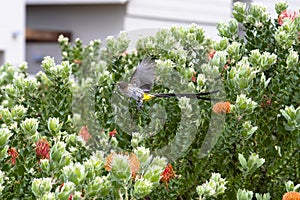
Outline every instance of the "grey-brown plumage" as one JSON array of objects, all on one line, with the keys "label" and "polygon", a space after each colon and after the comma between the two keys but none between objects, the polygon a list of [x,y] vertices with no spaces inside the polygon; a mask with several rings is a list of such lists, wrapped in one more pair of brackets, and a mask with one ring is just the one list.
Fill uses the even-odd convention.
[{"label": "grey-brown plumage", "polygon": [[155,81],[156,73],[156,65],[154,61],[154,60],[151,59],[151,57],[145,57],[137,67],[132,76],[130,80],[130,84],[137,87],[141,89],[145,92],[149,92],[152,89],[154,81]]},{"label": "grey-brown plumage", "polygon": [[164,94],[148,94],[149,92],[152,88],[155,80],[156,74],[156,66],[155,62],[150,58],[152,57],[146,57],[139,63],[130,80],[129,83],[125,82],[119,82],[117,83],[118,87],[123,94],[130,98],[131,98],[135,99],[138,103],[138,108],[142,107],[143,100],[148,100],[154,97],[160,98],[181,97],[193,98],[205,100],[218,100],[216,99],[209,98],[205,97],[201,97],[204,95],[207,95],[218,92],[218,90],[210,92],[201,93],[193,94],[176,94],[172,93]]},{"label": "grey-brown plumage", "polygon": [[156,70],[156,66],[155,62],[150,58],[152,57],[146,57],[139,63],[131,78],[129,83],[125,82],[118,82],[117,84],[121,92],[125,95],[130,98],[132,98],[138,101],[138,104],[139,108],[142,104],[143,98],[144,93],[147,93],[152,89],[156,74],[155,72]]}]

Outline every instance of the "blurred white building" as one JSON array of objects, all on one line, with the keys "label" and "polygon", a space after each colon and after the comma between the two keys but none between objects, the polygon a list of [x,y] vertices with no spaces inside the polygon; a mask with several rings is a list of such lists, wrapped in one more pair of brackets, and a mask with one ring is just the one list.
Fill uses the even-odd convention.
[{"label": "blurred white building", "polygon": [[[1,1],[0,5],[2,9],[0,25],[1,29],[0,34],[0,65],[4,62],[10,62],[13,64],[18,64],[25,60],[29,63],[31,73],[35,73],[40,70],[40,65],[41,61],[44,56],[51,56],[56,58],[59,63],[60,53],[56,40],[59,33],[71,34],[72,39],[79,38],[86,43],[94,39],[99,39],[103,40],[110,35],[116,35],[123,30],[128,31],[145,28],[158,28],[169,27],[173,25],[186,26],[195,23],[203,27],[210,38],[218,39],[216,27],[217,23],[221,21],[228,21],[231,16],[232,1],[230,0],[164,0],[13,0],[9,1]],[[272,0],[252,0],[253,3],[262,2],[266,5],[269,12],[275,13],[273,7],[275,2]],[[299,3],[295,0],[291,0],[287,2],[293,10],[299,9]],[[27,29],[27,37],[25,33]]]},{"label": "blurred white building", "polygon": [[[157,28],[168,27],[174,25],[187,26],[192,23],[196,23],[204,27],[208,35],[214,38],[217,37],[216,25],[219,20],[229,20],[231,13],[231,1],[217,0],[203,1],[205,0],[138,0],[78,0],[26,0],[27,8],[26,27],[29,28],[41,30],[69,31],[74,39],[78,37],[85,42],[95,39],[99,39],[103,40],[110,35],[116,35],[122,30],[127,31],[144,28]],[[33,73],[39,70],[39,65],[42,58],[47,55],[60,58],[57,42],[48,42],[28,41],[26,45],[26,59],[30,66],[34,66],[29,71]]]},{"label": "blurred white building", "polygon": [[5,62],[9,62],[12,64],[19,64],[25,60],[25,39],[24,41],[25,35],[25,4],[24,0],[12,0],[8,1],[0,1],[1,12],[0,13],[0,64],[3,64]]}]

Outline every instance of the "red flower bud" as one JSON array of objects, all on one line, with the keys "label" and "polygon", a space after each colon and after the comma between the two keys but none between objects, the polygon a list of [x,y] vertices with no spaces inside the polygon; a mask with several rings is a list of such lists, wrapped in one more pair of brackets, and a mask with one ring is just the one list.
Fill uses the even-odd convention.
[{"label": "red flower bud", "polygon": [[12,158],[10,160],[11,165],[15,165],[16,161],[16,159],[18,156],[19,155],[16,149],[12,147],[13,148],[8,149],[8,152],[7,152]]},{"label": "red flower bud", "polygon": [[161,178],[160,181],[166,184],[167,187],[169,182],[169,181],[176,177],[176,175],[171,164],[168,164],[165,169],[161,174]]},{"label": "red flower bud", "polygon": [[115,128],[113,131],[109,132],[109,136],[111,137],[115,137],[117,133],[117,130]]},{"label": "red flower bud", "polygon": [[42,139],[37,142],[36,143],[36,147],[35,152],[36,150],[36,156],[40,159],[50,159],[50,146],[47,140],[46,139]]}]

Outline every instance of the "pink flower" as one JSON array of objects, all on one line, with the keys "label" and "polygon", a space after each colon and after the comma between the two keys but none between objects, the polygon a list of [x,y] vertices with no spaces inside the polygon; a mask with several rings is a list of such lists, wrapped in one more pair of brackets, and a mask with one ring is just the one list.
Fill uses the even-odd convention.
[{"label": "pink flower", "polygon": [[212,50],[210,50],[208,54],[208,58],[209,60],[213,59],[214,56],[216,52],[213,48]]},{"label": "pink flower", "polygon": [[87,142],[88,140],[92,138],[93,137],[89,134],[87,126],[82,126],[81,130],[80,130],[79,134],[83,139],[83,140]]},{"label": "pink flower", "polygon": [[281,25],[283,24],[284,20],[284,19],[288,18],[292,20],[293,22],[294,20],[294,19],[298,17],[297,13],[298,12],[285,10],[279,15],[278,20],[278,24]]},{"label": "pink flower", "polygon": [[191,78],[192,82],[196,82],[197,80],[196,76],[197,74],[198,73],[194,72]]},{"label": "pink flower", "polygon": [[228,69],[228,64],[224,65],[223,69],[226,70]]}]

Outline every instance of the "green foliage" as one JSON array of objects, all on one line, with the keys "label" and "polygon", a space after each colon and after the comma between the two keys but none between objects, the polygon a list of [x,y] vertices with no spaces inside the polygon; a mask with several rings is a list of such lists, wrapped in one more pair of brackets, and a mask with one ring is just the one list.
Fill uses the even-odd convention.
[{"label": "green foliage", "polygon": [[[210,164],[222,174],[227,174],[228,188],[223,198],[233,199],[239,188],[263,194],[269,192],[272,198],[279,199],[285,191],[283,183],[291,177],[295,181],[300,178],[297,168],[299,164],[299,130],[297,126],[297,108],[299,108],[299,79],[300,75],[298,58],[299,50],[298,34],[299,30],[299,19],[285,21],[281,26],[277,19],[273,19],[266,13],[264,8],[257,5],[251,5],[249,9],[242,3],[235,3],[233,11],[233,16],[243,27],[245,31],[245,37],[241,38],[224,35],[222,31],[218,32],[223,38],[215,46],[217,50],[227,51],[230,64],[224,73],[226,94],[228,98],[235,101],[230,114],[227,118],[223,138],[219,142],[220,146],[214,148],[216,154],[211,158],[216,165]],[[255,165],[256,171],[250,169],[246,161],[244,157],[245,153],[250,156],[258,153],[260,158],[264,159],[263,163]],[[232,50],[229,46],[240,42],[240,60],[232,59]],[[276,7],[278,15],[288,7],[280,3]],[[240,198],[253,199],[249,193],[242,195],[243,191],[239,190]],[[239,161],[243,167],[242,174],[235,170]],[[223,26],[222,30],[226,31],[231,24],[229,21],[228,26]],[[251,97],[252,103],[247,103],[247,97]],[[241,93],[246,96],[237,95]],[[253,172],[248,175],[249,170]],[[218,161],[222,166],[218,165]]]},{"label": "green foliage", "polygon": [[[36,186],[36,179],[41,179],[43,186],[38,188],[47,191],[57,187],[62,183],[59,178],[60,170],[64,165],[68,165],[72,161],[77,161],[77,157],[71,154],[73,148],[78,149],[81,153],[81,159],[91,154],[91,151],[86,148],[84,143],[78,136],[73,122],[71,105],[72,101],[72,88],[70,82],[70,65],[66,62],[61,65],[56,65],[53,59],[49,58],[44,58],[43,65],[44,72],[39,73],[38,78],[28,78],[26,73],[22,71],[26,65],[22,65],[19,69],[13,69],[5,65],[1,67],[2,75],[6,77],[1,86],[2,95],[1,108],[1,143],[0,147],[1,151],[1,175],[6,175],[1,180],[1,198],[6,199],[31,199],[35,196],[40,198],[40,191],[31,189],[31,185]],[[64,148],[60,149],[61,160],[55,160],[55,156],[46,149],[47,144],[53,153],[55,151],[55,147],[62,143]],[[38,156],[38,148],[44,149],[39,151],[44,157],[42,158]],[[37,143],[42,140],[46,141],[42,147]],[[70,145],[71,137],[73,139]],[[51,162],[48,161],[51,156]]]},{"label": "green foliage", "polygon": [[[92,41],[85,47],[80,39],[76,39],[73,46],[63,35],[58,38],[62,53],[63,62],[57,65],[52,58],[46,57],[42,63],[43,71],[30,79],[26,72],[27,67],[24,63],[16,69],[8,64],[0,67],[0,115],[0,197],[4,199],[143,199],[205,199],[209,198],[228,199],[280,199],[285,192],[299,189],[299,184],[294,186],[299,179],[300,133],[300,71],[299,56],[300,48],[298,36],[300,28],[300,17],[293,17],[282,19],[282,12],[286,12],[287,4],[280,1],[275,7],[279,19],[273,19],[266,13],[266,9],[258,5],[251,5],[248,9],[244,3],[235,3],[233,7],[233,19],[226,23],[220,23],[217,28],[221,37],[219,41],[213,41],[205,36],[203,29],[194,24],[187,28],[177,27],[159,30],[155,35],[138,39],[134,50],[127,49],[130,42],[125,32],[116,37],[108,37],[103,48],[99,40]],[[117,81],[128,81],[140,61],[146,56],[150,56],[155,60],[157,67],[157,76],[151,93],[195,93],[218,90],[212,97],[231,102],[226,114],[218,113],[212,102],[185,98],[155,99],[143,103],[143,107],[138,111],[136,102],[123,96],[116,87]],[[245,31],[243,38],[239,30],[239,24]],[[176,176],[170,167],[166,167],[167,163],[172,163]]]},{"label": "green foliage", "polygon": [[300,184],[297,184],[295,187],[294,182],[290,181],[286,181],[288,182],[285,182],[285,187],[287,192],[290,191],[299,191],[300,189]]},{"label": "green foliage", "polygon": [[216,173],[212,173],[212,175],[208,183],[208,181],[207,181],[203,184],[197,187],[196,189],[200,200],[204,199],[208,199],[213,197],[215,198],[219,195],[224,193],[226,189],[226,183],[225,179],[222,179],[220,174]]},{"label": "green foliage", "polygon": [[[167,164],[164,158],[150,155],[149,149],[136,147],[134,151],[138,159],[132,164],[128,156],[124,154],[116,154],[109,165],[105,158],[109,152],[98,151],[91,140],[91,136],[88,131],[83,128],[79,131],[77,127],[78,117],[73,112],[73,101],[77,96],[73,96],[79,87],[71,77],[72,65],[67,61],[63,61],[61,65],[55,64],[52,58],[46,57],[42,64],[44,71],[33,78],[26,78],[26,74],[17,69],[14,71],[5,65],[0,69],[14,75],[2,86],[3,94],[3,99],[1,103],[0,154],[0,196],[4,199],[80,199],[84,198],[89,199],[93,198],[102,199],[118,199],[124,197],[129,198],[141,198],[154,190],[159,184],[160,176]],[[115,138],[110,138],[108,132],[102,132],[101,139],[109,148],[117,146],[118,142]],[[111,168],[110,172],[104,169],[105,164]],[[136,168],[133,173],[132,165]],[[26,99],[30,97],[35,97],[35,99]]]},{"label": "green foliage", "polygon": [[248,191],[244,189],[243,190],[239,189],[237,193],[237,195],[236,199],[239,200],[252,200],[253,196],[253,192],[252,191]]}]

